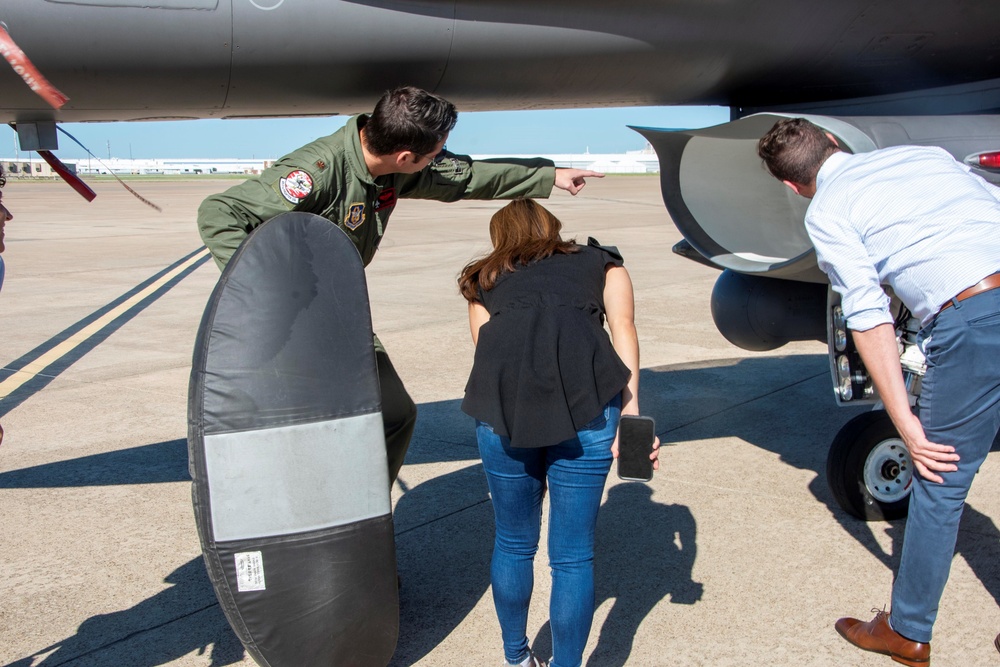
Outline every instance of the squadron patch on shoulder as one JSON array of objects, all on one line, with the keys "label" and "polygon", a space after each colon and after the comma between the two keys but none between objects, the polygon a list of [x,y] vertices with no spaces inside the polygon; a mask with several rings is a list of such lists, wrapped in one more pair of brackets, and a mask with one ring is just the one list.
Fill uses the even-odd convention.
[{"label": "squadron patch on shoulder", "polygon": [[302,170],[294,170],[284,177],[280,179],[279,185],[282,196],[287,200],[293,204],[298,204],[312,192],[313,186],[313,181],[311,176],[306,172]]},{"label": "squadron patch on shoulder", "polygon": [[345,226],[352,231],[358,228],[365,220],[365,204],[363,203],[353,203],[349,205],[348,213],[344,221]]}]

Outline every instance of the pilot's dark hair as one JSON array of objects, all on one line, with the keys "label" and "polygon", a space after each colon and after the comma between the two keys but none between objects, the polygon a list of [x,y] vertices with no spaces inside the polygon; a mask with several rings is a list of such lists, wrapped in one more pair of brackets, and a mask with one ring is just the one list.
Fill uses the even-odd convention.
[{"label": "pilot's dark hair", "polygon": [[822,129],[804,118],[787,118],[777,122],[758,142],[758,154],[761,158],[766,169],[777,179],[807,186],[812,183],[825,160],[839,148]]},{"label": "pilot's dark hair", "polygon": [[392,89],[383,94],[364,127],[365,147],[376,156],[390,155],[402,151],[410,151],[419,155],[429,155],[457,122],[457,111],[453,104],[440,97],[418,88],[408,86]]}]

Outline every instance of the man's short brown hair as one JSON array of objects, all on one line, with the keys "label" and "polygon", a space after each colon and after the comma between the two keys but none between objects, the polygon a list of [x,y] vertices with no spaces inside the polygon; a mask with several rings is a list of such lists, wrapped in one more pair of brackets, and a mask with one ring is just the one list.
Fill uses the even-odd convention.
[{"label": "man's short brown hair", "polygon": [[422,155],[430,153],[435,147],[454,127],[457,121],[457,112],[454,105],[446,100],[421,89],[407,86],[387,91],[378,102],[373,112],[367,120],[364,138],[366,148],[376,156],[390,155],[400,151],[409,151]]},{"label": "man's short brown hair", "polygon": [[758,153],[768,171],[777,179],[801,185],[808,185],[813,183],[820,168],[827,157],[838,150],[837,144],[832,141],[825,131],[804,118],[787,118],[777,122],[758,142]]}]

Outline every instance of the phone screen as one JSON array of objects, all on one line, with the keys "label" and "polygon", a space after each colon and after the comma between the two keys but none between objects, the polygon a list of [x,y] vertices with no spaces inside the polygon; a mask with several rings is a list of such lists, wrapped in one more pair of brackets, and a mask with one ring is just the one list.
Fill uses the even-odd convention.
[{"label": "phone screen", "polygon": [[651,481],[653,474],[652,462],[649,457],[651,453],[655,435],[655,424],[653,419],[649,417],[624,415],[620,419],[619,439],[618,476],[624,480]]}]

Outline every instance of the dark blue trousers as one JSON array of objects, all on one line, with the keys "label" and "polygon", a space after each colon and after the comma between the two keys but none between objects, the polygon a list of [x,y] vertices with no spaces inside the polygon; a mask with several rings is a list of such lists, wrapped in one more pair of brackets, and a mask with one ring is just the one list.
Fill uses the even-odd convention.
[{"label": "dark blue trousers", "polygon": [[928,365],[918,404],[919,417],[928,439],[932,442],[954,446],[960,457],[957,472],[940,473],[945,482],[939,484],[927,481],[915,474],[904,537],[900,566],[893,586],[891,624],[897,632],[914,641],[929,642],[941,597],[950,572],[961,516],[968,491],[1000,428],[1000,288],[968,298],[944,310],[921,333]]}]

